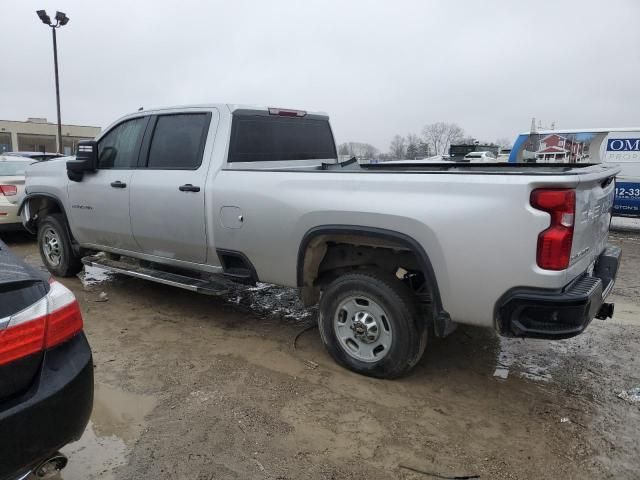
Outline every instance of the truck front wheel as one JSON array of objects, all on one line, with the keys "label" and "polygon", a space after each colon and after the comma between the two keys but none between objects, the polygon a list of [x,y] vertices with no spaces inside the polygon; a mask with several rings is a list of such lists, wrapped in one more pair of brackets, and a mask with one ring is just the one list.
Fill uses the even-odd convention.
[{"label": "truck front wheel", "polygon": [[45,266],[52,274],[62,277],[67,277],[75,275],[82,269],[82,265],[80,257],[74,252],[64,217],[60,214],[51,214],[43,219],[38,226],[38,245],[41,257]]},{"label": "truck front wheel", "polygon": [[409,288],[392,275],[372,270],[362,270],[342,275],[333,281],[323,292],[320,300],[319,317],[319,328],[323,342],[330,355],[341,365],[358,373],[379,378],[395,378],[404,375],[417,363],[423,354],[427,338],[427,329],[420,317],[417,301]]}]

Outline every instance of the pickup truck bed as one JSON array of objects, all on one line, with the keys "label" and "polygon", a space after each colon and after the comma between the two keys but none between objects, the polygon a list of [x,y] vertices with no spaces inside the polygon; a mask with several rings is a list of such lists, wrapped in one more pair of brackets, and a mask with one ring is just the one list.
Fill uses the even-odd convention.
[{"label": "pickup truck bed", "polygon": [[[236,281],[261,281],[299,288],[305,304],[320,303],[320,332],[329,352],[342,364],[362,373],[390,378],[405,373],[421,357],[429,327],[442,337],[458,323],[490,327],[504,335],[561,338],[579,333],[601,309],[608,285],[614,281],[619,253],[606,247],[616,168],[600,165],[408,163],[359,164],[353,161],[339,164],[327,116],[297,111],[225,105],[213,105],[137,112],[118,121],[95,142],[81,143],[76,159],[55,160],[32,166],[27,174],[27,195],[21,212],[26,227],[38,231],[43,259],[53,273],[64,275],[78,271],[82,253],[100,251],[138,261],[158,272],[178,269],[196,278],[220,274]],[[532,292],[546,296],[545,309],[535,312],[524,307]],[[579,289],[583,309],[560,311]],[[606,276],[600,266],[615,274]]]}]

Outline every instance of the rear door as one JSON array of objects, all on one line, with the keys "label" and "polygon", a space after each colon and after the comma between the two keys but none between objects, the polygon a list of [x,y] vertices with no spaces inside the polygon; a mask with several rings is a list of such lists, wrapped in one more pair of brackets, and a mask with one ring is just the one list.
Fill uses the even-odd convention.
[{"label": "rear door", "polygon": [[166,114],[154,116],[143,146],[145,158],[144,165],[133,174],[131,196],[131,224],[134,237],[144,253],[160,257],[198,263],[205,263],[207,244],[205,221],[205,200],[204,189],[209,162],[203,159],[209,133],[211,146],[218,121],[217,110],[206,112],[196,111]]},{"label": "rear door", "polygon": [[75,237],[80,242],[134,251],[140,250],[132,237],[129,209],[129,201],[132,173],[137,166],[141,143],[150,117],[146,116],[127,120],[118,124],[98,141],[98,168],[96,172],[87,172],[79,182],[69,181],[68,189],[71,223]]}]

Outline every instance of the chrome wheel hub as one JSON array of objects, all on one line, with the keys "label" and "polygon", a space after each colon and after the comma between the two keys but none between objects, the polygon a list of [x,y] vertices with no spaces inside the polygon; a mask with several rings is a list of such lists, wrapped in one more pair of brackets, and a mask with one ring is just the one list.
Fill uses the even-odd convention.
[{"label": "chrome wheel hub", "polygon": [[50,265],[55,266],[59,265],[61,259],[62,253],[61,242],[59,237],[56,231],[50,228],[48,228],[43,235],[42,247],[43,253],[46,259]]},{"label": "chrome wheel hub", "polygon": [[354,333],[354,337],[365,343],[373,343],[379,338],[379,330],[378,323],[374,317],[367,312],[360,311],[355,314],[351,327],[350,327]]},{"label": "chrome wheel hub", "polygon": [[364,295],[346,297],[339,305],[335,314],[333,325],[335,333],[343,350],[352,357],[358,360],[366,362],[375,362],[380,360],[389,353],[392,342],[392,330],[388,315],[376,302]]}]

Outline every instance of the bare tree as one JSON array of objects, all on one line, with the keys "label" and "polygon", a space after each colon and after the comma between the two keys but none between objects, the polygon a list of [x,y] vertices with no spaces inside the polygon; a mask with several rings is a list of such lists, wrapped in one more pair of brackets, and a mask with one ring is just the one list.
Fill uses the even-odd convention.
[{"label": "bare tree", "polygon": [[416,159],[419,155],[419,146],[420,140],[418,136],[414,134],[407,134],[407,141],[406,158],[412,160]]},{"label": "bare tree", "polygon": [[512,141],[508,138],[504,137],[502,138],[498,138],[495,142],[496,144],[502,148],[510,148],[512,145]]},{"label": "bare tree", "polygon": [[338,149],[342,155],[346,154],[359,159],[371,159],[376,158],[379,152],[374,146],[366,143],[354,142],[347,142],[340,145]]},{"label": "bare tree", "polygon": [[396,134],[393,138],[390,144],[389,148],[391,157],[395,159],[404,159],[406,151],[406,140],[401,136]]},{"label": "bare tree", "polygon": [[418,146],[418,156],[422,158],[427,158],[431,156],[431,153],[429,144],[423,140],[420,140]]},{"label": "bare tree", "polygon": [[464,133],[463,129],[455,123],[438,122],[424,126],[422,131],[422,135],[425,141],[429,146],[432,153],[436,155],[440,155],[448,153],[449,147],[451,144],[459,141],[463,137]]}]

